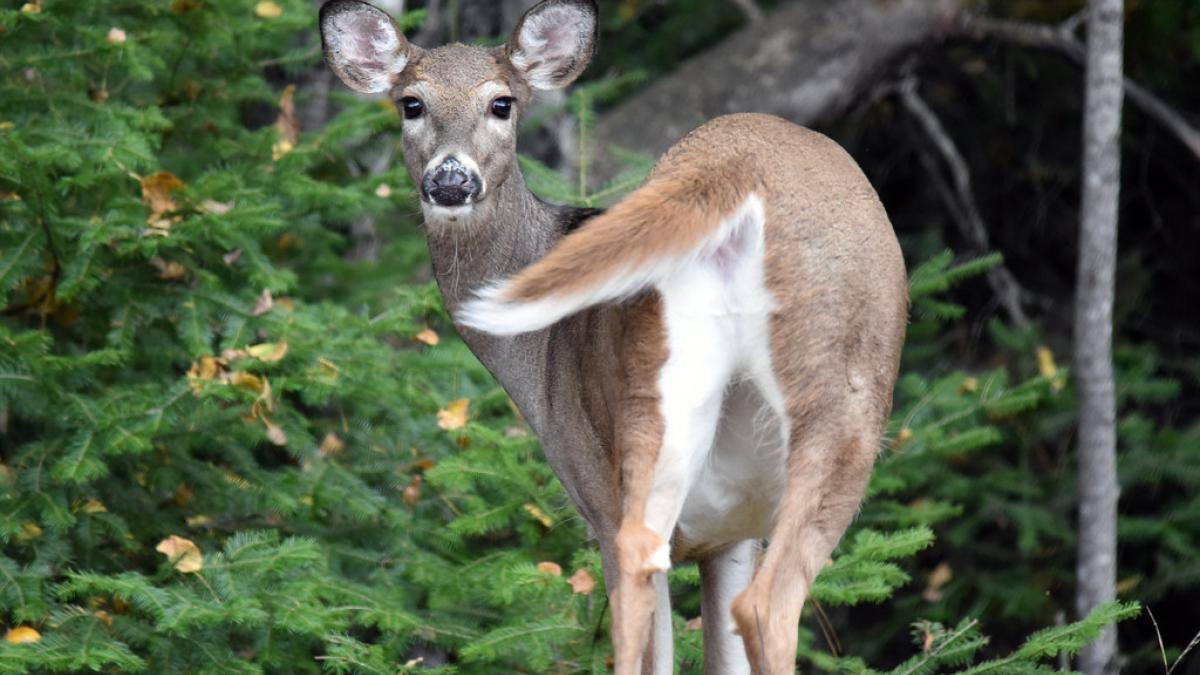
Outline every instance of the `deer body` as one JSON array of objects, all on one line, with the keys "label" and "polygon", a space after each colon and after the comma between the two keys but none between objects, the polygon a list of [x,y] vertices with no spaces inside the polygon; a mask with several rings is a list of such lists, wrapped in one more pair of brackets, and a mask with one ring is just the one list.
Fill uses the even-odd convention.
[{"label": "deer body", "polygon": [[[507,390],[540,439],[547,459],[598,538],[612,610],[616,672],[671,673],[671,627],[665,573],[674,561],[697,560],[701,565],[706,673],[792,673],[800,611],[813,580],[838,542],[861,501],[888,415],[907,313],[907,284],[899,248],[883,207],[852,158],[827,138],[775,117],[747,114],[718,118],[696,130],[664,156],[643,186],[602,215],[543,203],[530,193],[516,167],[512,113],[528,101],[531,89],[565,86],[581,72],[593,49],[596,11],[590,0],[547,0],[528,12],[505,47],[492,50],[456,45],[426,52],[408,44],[387,16],[359,2],[335,0],[321,11],[327,58],[346,83],[362,91],[391,91],[405,115],[405,160],[420,188],[437,282],[467,344]],[[771,542],[756,572],[755,557],[762,538]]]}]

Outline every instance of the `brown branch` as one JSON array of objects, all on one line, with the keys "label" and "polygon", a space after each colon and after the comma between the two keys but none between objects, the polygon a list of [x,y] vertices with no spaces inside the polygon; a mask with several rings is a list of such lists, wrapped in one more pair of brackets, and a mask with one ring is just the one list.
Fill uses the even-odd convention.
[{"label": "brown branch", "polygon": [[[960,34],[978,40],[1000,40],[1024,46],[1061,52],[1081,67],[1085,63],[1086,51],[1084,44],[1076,35],[1076,30],[1082,19],[1082,13],[1060,24],[1050,25],[995,19],[977,15],[964,15],[960,20]],[[1124,88],[1129,100],[1143,112],[1170,132],[1200,160],[1200,132],[1181,114],[1160,98],[1141,85],[1124,76]]]},{"label": "brown branch", "polygon": [[[905,108],[914,118],[939,154],[949,170],[953,185],[953,192],[946,186],[933,161],[927,165],[961,232],[976,252],[981,254],[991,251],[988,231],[973,194],[971,176],[967,162],[936,114],[918,94],[916,79],[910,75],[892,88]],[[1023,309],[1022,298],[1028,296],[1007,267],[1000,265],[989,270],[987,278],[999,302],[1014,324],[1021,329],[1027,329],[1031,324]]]},{"label": "brown branch", "polygon": [[761,23],[765,20],[765,14],[755,0],[731,0],[746,16],[749,21],[756,24]]}]

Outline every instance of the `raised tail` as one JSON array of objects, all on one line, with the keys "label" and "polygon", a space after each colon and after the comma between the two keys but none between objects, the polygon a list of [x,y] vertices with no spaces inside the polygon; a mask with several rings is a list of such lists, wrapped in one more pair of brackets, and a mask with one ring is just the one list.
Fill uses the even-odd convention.
[{"label": "raised tail", "polygon": [[656,171],[649,181],[602,215],[596,217],[565,238],[543,258],[509,279],[483,288],[455,314],[457,321],[466,326],[497,335],[514,335],[541,329],[593,305],[625,299],[672,276],[677,270],[717,253],[722,246],[748,225],[763,223],[763,203],[755,191],[755,182],[737,161],[716,167],[702,163]]}]

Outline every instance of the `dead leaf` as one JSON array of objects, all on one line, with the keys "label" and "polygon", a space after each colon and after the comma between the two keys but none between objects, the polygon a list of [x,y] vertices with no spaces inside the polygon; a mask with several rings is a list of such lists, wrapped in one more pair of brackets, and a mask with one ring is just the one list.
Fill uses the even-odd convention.
[{"label": "dead leaf", "polygon": [[160,257],[154,256],[149,261],[152,266],[159,270],[158,279],[168,281],[177,281],[186,277],[187,270],[183,265],[177,262],[169,262],[164,260]]},{"label": "dead leaf", "polygon": [[334,432],[330,432],[325,435],[320,444],[319,449],[320,454],[325,457],[331,457],[340,453],[345,447],[345,443]]},{"label": "dead leaf", "polygon": [[82,507],[82,511],[89,514],[103,513],[108,511],[103,502],[93,498],[85,501]]},{"label": "dead leaf", "polygon": [[550,528],[554,522],[552,518],[541,510],[537,505],[530,503],[524,504],[524,509],[539,522],[545,527]]},{"label": "dead leaf", "polygon": [[1135,575],[1121,580],[1115,585],[1114,590],[1117,596],[1125,595],[1135,589],[1140,583],[1142,577]]},{"label": "dead leaf", "polygon": [[7,631],[4,637],[5,641],[10,644],[15,645],[40,642],[41,638],[41,634],[34,628],[27,626],[17,626]]},{"label": "dead leaf", "polygon": [[295,147],[294,143],[284,140],[282,140],[275,143],[272,147],[272,159],[277,162],[291,152]]},{"label": "dead leaf", "polygon": [[31,14],[36,14],[41,12],[40,0],[34,0],[34,1],[25,3],[21,8],[21,12]]},{"label": "dead leaf", "polygon": [[415,335],[413,339],[428,346],[437,346],[440,342],[440,336],[434,331],[432,329],[426,328]]},{"label": "dead leaf", "polygon": [[119,28],[112,27],[106,36],[106,41],[110,44],[124,44],[127,40],[127,35],[125,31]]},{"label": "dead leaf", "polygon": [[283,12],[283,8],[277,3],[270,0],[266,0],[256,4],[254,12],[258,17],[266,19],[272,19],[280,17]]},{"label": "dead leaf", "polygon": [[702,630],[703,626],[702,615],[686,621],[685,628],[690,631],[697,631]]},{"label": "dead leaf", "polygon": [[200,571],[203,566],[203,559],[200,549],[191,541],[176,535],[172,535],[158,543],[155,550],[167,556],[177,570],[183,573],[194,573]]},{"label": "dead leaf", "polygon": [[251,311],[251,315],[256,317],[264,315],[271,310],[274,305],[274,301],[272,293],[270,289],[264,289],[253,309]]},{"label": "dead leaf", "polygon": [[336,379],[340,373],[340,368],[327,358],[322,357],[318,359],[319,367],[322,375],[331,379]]},{"label": "dead leaf", "polygon": [[556,563],[548,561],[537,563],[537,570],[542,573],[558,577],[562,575],[562,567]]},{"label": "dead leaf", "polygon": [[106,625],[106,626],[111,627],[113,623],[113,620],[111,616],[107,611],[103,610],[99,610],[94,613],[95,617]]},{"label": "dead leaf", "polygon": [[420,498],[420,484],[422,480],[422,476],[416,475],[410,481],[409,485],[404,489],[402,497],[403,501],[408,507],[413,508],[418,502]]},{"label": "dead leaf", "polygon": [[207,199],[201,202],[199,210],[204,213],[210,213],[216,215],[224,215],[230,212],[236,205],[232,202],[219,202],[211,199]]},{"label": "dead leaf", "polygon": [[390,186],[382,182],[375,191],[376,196],[383,199],[386,199],[390,197],[392,193]]},{"label": "dead leaf", "polygon": [[507,438],[522,438],[526,437],[530,434],[526,428],[519,426],[511,426],[506,428],[504,433]]},{"label": "dead leaf", "polygon": [[417,657],[406,662],[404,665],[405,668],[414,668],[420,665],[424,662],[424,657]]},{"label": "dead leaf", "polygon": [[942,562],[931,572],[928,578],[926,587],[922,594],[923,599],[929,602],[934,603],[939,602],[943,597],[942,589],[953,577],[953,572],[951,566],[946,562]]},{"label": "dead leaf", "polygon": [[181,221],[181,217],[168,215],[178,210],[178,205],[172,194],[184,188],[185,184],[176,176],[169,172],[161,171],[150,176],[140,178],[143,200],[150,210],[150,214],[147,219],[149,225],[160,230],[168,230],[173,223]]},{"label": "dead leaf", "polygon": [[280,112],[274,125],[279,132],[281,140],[293,148],[298,141],[301,128],[295,116],[294,96],[296,89],[296,85],[292,84],[285,87],[279,99]]},{"label": "dead leaf", "polygon": [[974,377],[966,377],[959,386],[960,393],[973,393],[977,391],[979,386],[979,380]]},{"label": "dead leaf", "polygon": [[276,343],[264,343],[250,346],[246,350],[248,355],[265,363],[274,363],[282,360],[288,353],[289,347],[287,341]]},{"label": "dead leaf", "polygon": [[192,365],[187,374],[187,378],[194,393],[198,395],[203,390],[205,382],[213,381],[224,375],[227,359],[219,359],[209,356],[205,356]]},{"label": "dead leaf", "polygon": [[575,594],[584,595],[591,595],[595,589],[596,583],[595,579],[591,573],[585,568],[581,568],[567,580],[572,589]]},{"label": "dead leaf", "polygon": [[192,488],[185,483],[181,483],[177,488],[173,495],[173,500],[176,505],[180,507],[185,507],[190,504],[194,497],[194,492]]},{"label": "dead leaf", "polygon": [[923,642],[922,648],[924,653],[929,653],[933,646],[935,637],[927,628],[924,633]]},{"label": "dead leaf", "polygon": [[287,445],[288,441],[287,436],[280,426],[274,424],[264,417],[263,420],[266,427],[266,434],[269,441],[274,445],[282,447]]},{"label": "dead leaf", "polygon": [[243,249],[239,248],[224,255],[222,258],[224,262],[227,266],[232,266],[238,262],[244,253]]},{"label": "dead leaf", "polygon": [[461,399],[450,403],[446,407],[437,413],[439,428],[450,431],[462,429],[467,423],[469,403],[469,399]]},{"label": "dead leaf", "polygon": [[893,443],[893,448],[896,449],[900,448],[913,438],[914,434],[911,428],[907,427],[902,427],[898,433]]}]

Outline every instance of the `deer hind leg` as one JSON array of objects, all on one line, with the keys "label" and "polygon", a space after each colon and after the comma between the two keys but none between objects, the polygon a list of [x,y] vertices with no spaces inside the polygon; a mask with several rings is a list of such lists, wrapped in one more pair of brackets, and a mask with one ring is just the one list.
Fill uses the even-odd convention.
[{"label": "deer hind leg", "polygon": [[821,416],[806,415],[802,425],[794,415],[789,443],[788,478],[763,562],[748,588],[734,601],[732,611],[755,675],[794,674],[798,626],[803,606],[813,582],[858,510],[876,454],[881,432],[863,430],[875,416],[869,409],[858,410],[834,405],[821,405],[829,413]]},{"label": "deer hind leg", "polygon": [[750,672],[747,658],[741,639],[737,636],[730,609],[735,596],[747,587],[752,578],[760,544],[759,540],[744,540],[711,557],[700,562],[702,619],[705,675],[746,675]]},{"label": "deer hind leg", "polygon": [[[652,576],[668,571],[671,563],[669,541],[679,519],[687,495],[710,452],[721,411],[723,396],[734,363],[723,337],[721,318],[704,312],[687,311],[687,304],[673,306],[671,294],[665,294],[662,311],[666,335],[667,356],[661,367],[653,372],[653,395],[638,398],[628,403],[622,426],[622,468],[624,515],[616,540],[619,572],[618,586],[613,592],[613,633],[617,675],[632,675],[640,671],[648,642],[657,598]],[[653,672],[669,674],[673,669],[667,644],[658,644]]]}]

